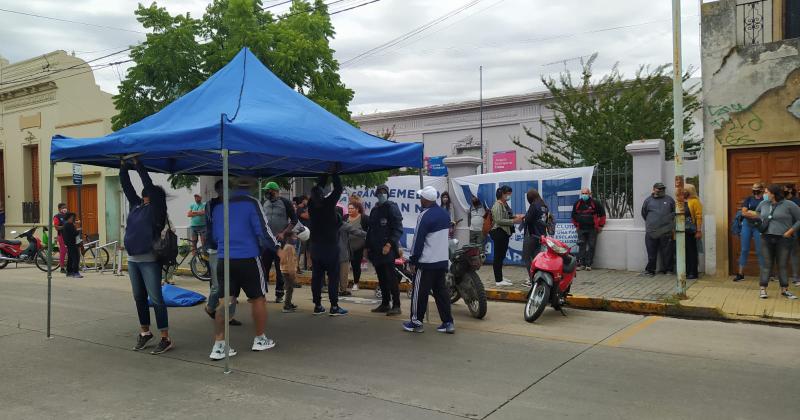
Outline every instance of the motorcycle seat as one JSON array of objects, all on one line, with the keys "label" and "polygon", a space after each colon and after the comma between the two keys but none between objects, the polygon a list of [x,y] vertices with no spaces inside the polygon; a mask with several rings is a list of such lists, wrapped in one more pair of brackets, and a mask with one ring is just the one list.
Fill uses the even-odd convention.
[{"label": "motorcycle seat", "polygon": [[16,240],[10,240],[0,239],[0,243],[12,245],[21,245],[22,243],[22,241]]},{"label": "motorcycle seat", "polygon": [[577,258],[569,254],[563,257],[562,257],[564,262],[563,271],[565,274],[569,274],[575,272],[577,267]]}]

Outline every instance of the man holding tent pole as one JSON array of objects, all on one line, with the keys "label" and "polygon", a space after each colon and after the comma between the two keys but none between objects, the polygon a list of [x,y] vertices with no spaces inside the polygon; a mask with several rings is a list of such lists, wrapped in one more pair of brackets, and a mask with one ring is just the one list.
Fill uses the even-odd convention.
[{"label": "man holding tent pole", "polygon": [[[230,271],[229,284],[230,290],[226,291],[223,283],[223,296],[228,296],[232,299],[239,295],[240,290],[244,291],[251,305],[255,334],[252,351],[261,351],[269,349],[276,345],[275,341],[266,337],[265,332],[267,316],[266,298],[267,288],[267,280],[261,256],[265,252],[275,252],[276,241],[270,230],[258,200],[249,194],[249,190],[256,185],[255,179],[248,177],[241,177],[236,180],[229,202],[229,250]],[[223,203],[217,201],[211,209],[211,233],[217,245],[219,261],[216,273],[220,279],[224,278],[224,224]],[[224,303],[217,306],[215,318],[215,342],[210,355],[211,360],[221,360],[225,358]],[[228,356],[233,356],[238,353],[230,346]]]}]

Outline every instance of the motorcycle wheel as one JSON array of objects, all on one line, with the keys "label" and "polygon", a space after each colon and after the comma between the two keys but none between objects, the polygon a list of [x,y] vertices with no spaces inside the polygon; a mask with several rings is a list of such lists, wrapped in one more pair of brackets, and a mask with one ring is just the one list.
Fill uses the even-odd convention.
[{"label": "motorcycle wheel", "polygon": [[[42,272],[47,272],[47,256],[43,250],[37,252],[35,260],[35,264]],[[58,269],[59,265],[55,257],[51,263],[51,272]]]},{"label": "motorcycle wheel", "polygon": [[[449,289],[450,303],[452,304],[456,303],[460,298],[461,300],[461,295],[458,289],[455,285],[454,279],[452,273],[448,272],[446,276],[446,285]],[[433,294],[433,291],[430,293]]]},{"label": "motorcycle wheel", "polygon": [[207,261],[201,258],[196,255],[194,255],[190,261],[190,267],[191,271],[195,278],[199,280],[207,282],[211,280],[211,276],[210,267]]},{"label": "motorcycle wheel", "polygon": [[550,288],[544,280],[540,278],[535,280],[528,296],[524,311],[524,317],[527,322],[531,323],[540,317],[543,312],[550,297]]},{"label": "motorcycle wheel", "polygon": [[[2,269],[6,267],[8,265],[9,261],[7,260],[0,260],[0,269]],[[0,252],[0,256],[2,256],[8,258],[10,257],[3,252]]]},{"label": "motorcycle wheel", "polygon": [[487,300],[486,293],[480,278],[476,272],[469,272],[464,275],[463,282],[468,282],[473,292],[473,296],[466,296],[469,294],[463,294],[462,297],[473,318],[481,319],[485,317],[487,310]]}]

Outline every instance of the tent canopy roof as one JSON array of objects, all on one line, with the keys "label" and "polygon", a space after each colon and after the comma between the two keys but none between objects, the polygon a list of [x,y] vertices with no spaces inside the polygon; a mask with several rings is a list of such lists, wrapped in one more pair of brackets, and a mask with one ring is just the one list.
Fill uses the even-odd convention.
[{"label": "tent canopy roof", "polygon": [[198,87],[151,116],[105,137],[78,139],[54,135],[51,150],[51,161],[56,162],[71,162],[118,168],[120,157],[137,153],[149,170],[157,172],[208,175],[219,175],[222,171],[221,149],[230,150],[229,165],[232,174],[262,176],[312,176],[329,171],[334,163],[340,164],[340,173],[357,173],[404,167],[422,167],[423,147],[421,143],[396,143],[365,133],[335,116],[285,84],[266,68],[249,49],[244,48],[225,66]]}]

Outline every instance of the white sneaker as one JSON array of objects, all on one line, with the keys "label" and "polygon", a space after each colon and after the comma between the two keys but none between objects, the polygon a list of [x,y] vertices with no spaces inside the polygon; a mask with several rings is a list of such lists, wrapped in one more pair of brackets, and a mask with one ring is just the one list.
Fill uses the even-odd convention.
[{"label": "white sneaker", "polygon": [[353,293],[354,292],[359,290],[358,284],[354,284],[352,288]]},{"label": "white sneaker", "polygon": [[512,286],[513,284],[513,283],[505,279],[504,280],[500,282],[496,282],[496,286],[500,287],[501,286]]},{"label": "white sneaker", "polygon": [[[214,345],[211,352],[210,357],[211,360],[221,360],[225,358],[225,346],[223,342],[219,342]],[[232,357],[238,354],[233,348],[229,348],[228,356]]]},{"label": "white sneaker", "polygon": [[276,346],[276,342],[275,341],[263,335],[254,338],[253,346],[252,347],[252,351],[262,351],[270,349]]}]

